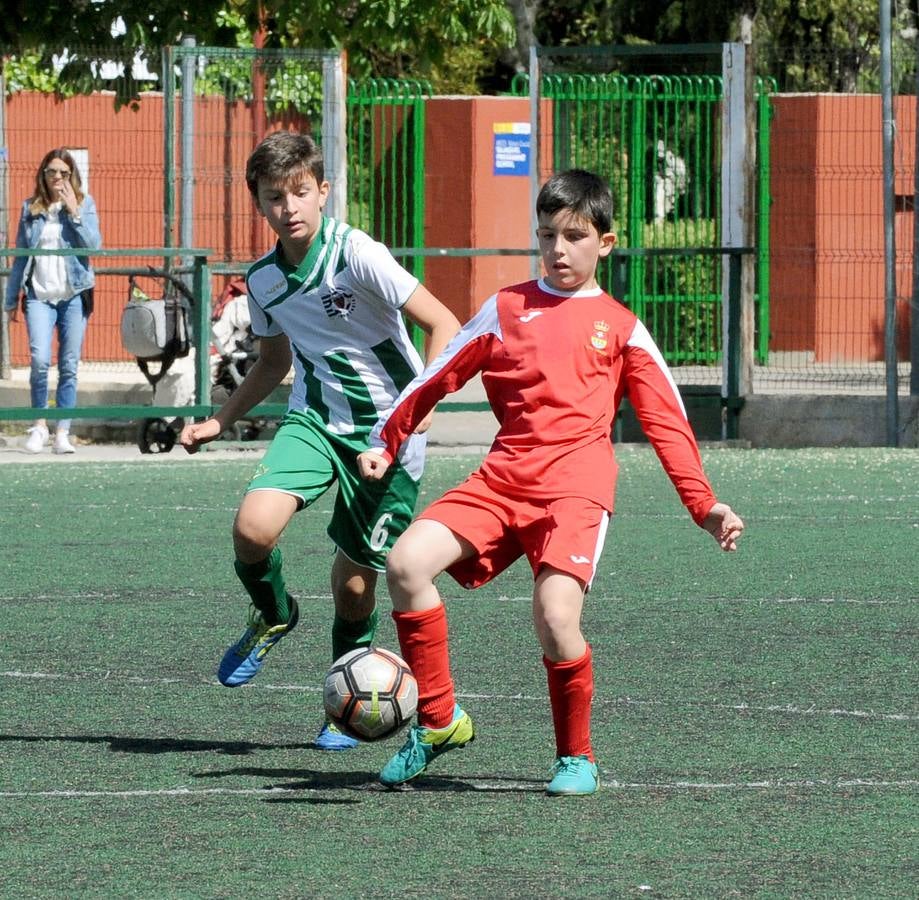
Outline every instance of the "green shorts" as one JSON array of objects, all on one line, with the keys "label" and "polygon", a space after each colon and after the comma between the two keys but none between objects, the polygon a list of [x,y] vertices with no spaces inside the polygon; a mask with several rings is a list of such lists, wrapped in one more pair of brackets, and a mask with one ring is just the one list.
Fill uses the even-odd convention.
[{"label": "green shorts", "polygon": [[369,482],[362,479],[357,471],[356,456],[367,446],[353,437],[330,434],[308,412],[288,411],[247,488],[247,492],[258,490],[278,490],[298,497],[301,509],[309,507],[338,480],[338,492],[331,521],[327,531],[334,544],[350,559],[360,565],[384,572],[386,555],[396,540],[411,522],[420,485],[399,462],[395,462],[381,481]]}]

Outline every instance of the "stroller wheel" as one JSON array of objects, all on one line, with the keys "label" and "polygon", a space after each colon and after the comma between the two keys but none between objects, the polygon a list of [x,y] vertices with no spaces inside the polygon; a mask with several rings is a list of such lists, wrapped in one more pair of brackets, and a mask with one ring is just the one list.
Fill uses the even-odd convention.
[{"label": "stroller wheel", "polygon": [[141,453],[169,453],[174,446],[176,441],[176,432],[171,424],[161,418],[149,418],[141,421],[138,426],[137,433],[137,443]]}]

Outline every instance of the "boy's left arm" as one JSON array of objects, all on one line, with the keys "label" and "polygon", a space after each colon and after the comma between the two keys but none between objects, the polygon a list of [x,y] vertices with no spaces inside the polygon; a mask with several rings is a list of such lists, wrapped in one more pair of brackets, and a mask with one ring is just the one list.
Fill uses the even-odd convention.
[{"label": "boy's left arm", "polygon": [[411,321],[420,327],[428,336],[425,364],[432,362],[460,329],[460,323],[454,314],[420,283],[402,309]]},{"label": "boy's left arm", "polygon": [[421,430],[418,423],[423,421],[445,395],[458,389],[483,368],[492,351],[493,342],[498,331],[496,294],[484,302],[481,308],[424,370],[405,387],[393,407],[383,413],[371,433],[369,440],[369,449],[358,456],[358,466],[363,477],[372,480],[382,478],[408,434]]},{"label": "boy's left arm", "polygon": [[639,322],[626,350],[622,376],[630,402],[643,429],[680,497],[695,522],[711,534],[725,551],[734,551],[744,528],[741,518],[726,504],[718,501],[703,469],[698,447],[675,382],[658,349],[644,327]]},{"label": "boy's left arm", "polygon": [[[435,359],[460,329],[460,324],[456,316],[420,283],[403,307],[403,311],[410,320],[424,331],[428,338],[425,359],[425,366]],[[416,426],[415,433],[425,433],[430,426],[433,416],[433,410]]]},{"label": "boy's left arm", "polygon": [[707,531],[712,534],[723,550],[728,551],[735,551],[737,547],[737,541],[744,531],[744,524],[740,517],[726,503],[716,502],[702,522],[702,527]]}]

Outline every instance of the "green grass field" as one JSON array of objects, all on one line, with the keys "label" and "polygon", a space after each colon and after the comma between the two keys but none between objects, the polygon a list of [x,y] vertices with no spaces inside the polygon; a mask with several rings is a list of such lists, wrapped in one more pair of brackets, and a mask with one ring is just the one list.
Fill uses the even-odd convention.
[{"label": "green grass field", "polygon": [[[289,586],[300,597],[301,622],[249,687],[228,691],[215,683],[215,663],[243,626],[247,607],[232,571],[230,529],[235,507],[256,459],[143,458],[127,463],[12,464],[0,466],[0,624],[0,896],[237,898],[486,897],[916,897],[918,880],[917,605],[919,601],[919,452],[883,450],[705,451],[705,465],[720,495],[744,516],[748,529],[738,553],[727,554],[691,523],[649,449],[622,448],[618,507],[583,623],[596,657],[593,733],[603,787],[591,798],[548,799],[543,792],[554,751],[542,658],[530,624],[530,573],[520,563],[486,588],[469,594],[445,579],[457,692],[479,729],[473,745],[439,759],[412,791],[380,791],[374,777],[402,737],[342,754],[323,754],[310,746],[321,720],[321,682],[329,661],[329,497],[296,518],[283,541]],[[459,480],[477,463],[476,457],[431,457],[422,504]],[[378,644],[398,649],[392,622],[385,614]]]}]

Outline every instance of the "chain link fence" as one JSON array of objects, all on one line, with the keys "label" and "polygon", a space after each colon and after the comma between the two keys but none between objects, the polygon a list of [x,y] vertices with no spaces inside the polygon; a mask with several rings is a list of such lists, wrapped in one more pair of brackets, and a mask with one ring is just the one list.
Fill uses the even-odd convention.
[{"label": "chain link fence", "polygon": [[[273,241],[252,206],[243,178],[245,160],[260,137],[274,128],[291,127],[313,133],[323,146],[335,191],[330,210],[396,247],[423,249],[425,220],[436,213],[425,202],[425,174],[434,162],[425,158],[425,105],[432,91],[423,81],[345,81],[338,55],[323,51],[262,51],[188,46],[168,48],[159,64],[136,55],[102,62],[91,48],[45,61],[52,67],[79,66],[81,91],[42,92],[14,56],[7,60],[0,159],[0,224],[7,247],[13,243],[21,202],[33,192],[38,161],[55,144],[72,149],[99,209],[106,248],[209,248],[213,295]],[[747,343],[752,393],[884,393],[883,236],[878,52],[857,56],[755,47],[748,95],[753,170],[744,174],[752,198],[743,223],[756,263],[745,289],[752,301],[741,339]],[[722,44],[689,47],[543,50],[538,91],[540,176],[572,164],[596,168],[613,184],[621,248],[601,275],[608,288],[644,318],[685,386],[712,385],[723,367],[725,260],[710,250],[725,243],[725,92]],[[912,285],[916,152],[916,37],[895,34],[897,341],[901,394],[908,391],[913,314]],[[86,363],[126,374],[136,368],[119,343],[118,321],[128,292],[126,272],[152,263],[140,255],[100,261],[97,306],[83,351]],[[4,359],[21,376],[29,358],[23,328],[10,330]],[[423,278],[425,256],[420,251],[401,260]],[[529,97],[530,83],[522,77],[511,92]]]}]

